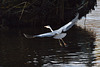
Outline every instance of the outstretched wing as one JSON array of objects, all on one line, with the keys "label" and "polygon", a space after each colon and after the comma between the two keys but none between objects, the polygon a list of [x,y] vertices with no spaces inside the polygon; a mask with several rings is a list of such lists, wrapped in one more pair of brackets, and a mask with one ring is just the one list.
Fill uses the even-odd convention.
[{"label": "outstretched wing", "polygon": [[76,22],[78,21],[79,13],[77,13],[76,17],[71,21],[65,25],[58,29],[58,31],[62,32],[63,31],[64,32],[70,29],[75,23]]},{"label": "outstretched wing", "polygon": [[53,32],[49,32],[47,33],[36,35],[32,36],[34,37],[51,37],[55,35],[57,33]]},{"label": "outstretched wing", "polygon": [[43,37],[51,37],[57,34],[59,34],[63,31],[66,31],[70,29],[75,23],[76,22],[77,22],[79,16],[79,12],[76,17],[70,22],[57,30],[52,31],[54,32],[43,33],[45,34],[33,35],[34,36],[24,34],[25,37],[28,38]]},{"label": "outstretched wing", "polygon": [[57,34],[56,33],[54,30],[54,32],[50,32],[42,34],[36,35],[31,36],[33,35],[22,34],[27,38],[31,38],[40,37],[51,37]]}]

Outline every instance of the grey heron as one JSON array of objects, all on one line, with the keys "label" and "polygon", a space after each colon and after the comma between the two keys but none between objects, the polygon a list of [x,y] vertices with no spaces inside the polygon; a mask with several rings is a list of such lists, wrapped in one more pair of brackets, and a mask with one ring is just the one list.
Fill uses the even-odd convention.
[{"label": "grey heron", "polygon": [[51,31],[51,32],[41,34],[37,35],[34,35],[32,36],[24,34],[25,37],[28,38],[42,37],[53,37],[54,39],[58,39],[60,43],[61,47],[62,45],[60,41],[61,40],[64,44],[65,45],[67,44],[63,41],[62,37],[63,38],[68,34],[66,33],[62,33],[70,29],[75,23],[76,22],[78,21],[79,13],[77,13],[76,17],[71,21],[60,28],[56,30],[52,30],[52,28],[48,25],[43,27],[49,28]]}]

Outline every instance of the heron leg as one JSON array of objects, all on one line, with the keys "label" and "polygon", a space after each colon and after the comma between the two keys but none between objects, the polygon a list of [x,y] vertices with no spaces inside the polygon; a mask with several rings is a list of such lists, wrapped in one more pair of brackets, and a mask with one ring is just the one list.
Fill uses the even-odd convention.
[{"label": "heron leg", "polygon": [[62,45],[62,44],[59,39],[59,43],[61,47]]},{"label": "heron leg", "polygon": [[64,44],[65,47],[67,45],[62,38],[61,40]]}]

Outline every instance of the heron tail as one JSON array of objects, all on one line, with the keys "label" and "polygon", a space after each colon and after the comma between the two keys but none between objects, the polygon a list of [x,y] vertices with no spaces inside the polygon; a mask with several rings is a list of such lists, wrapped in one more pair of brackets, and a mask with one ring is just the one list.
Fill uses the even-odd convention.
[{"label": "heron tail", "polygon": [[23,32],[23,35],[27,38],[36,38],[34,36],[25,34]]}]

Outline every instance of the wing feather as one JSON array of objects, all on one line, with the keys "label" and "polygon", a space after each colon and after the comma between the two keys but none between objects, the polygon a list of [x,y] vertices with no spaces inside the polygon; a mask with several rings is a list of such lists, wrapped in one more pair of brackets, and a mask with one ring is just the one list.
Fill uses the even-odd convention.
[{"label": "wing feather", "polygon": [[55,35],[55,33],[54,32],[50,32],[48,33],[41,34],[37,35],[32,36],[34,37],[51,37]]},{"label": "wing feather", "polygon": [[50,32],[42,34],[36,35],[32,35],[34,36],[25,34],[23,35],[27,38],[31,38],[40,37],[51,37],[57,34],[56,33],[54,30],[54,32]]}]

